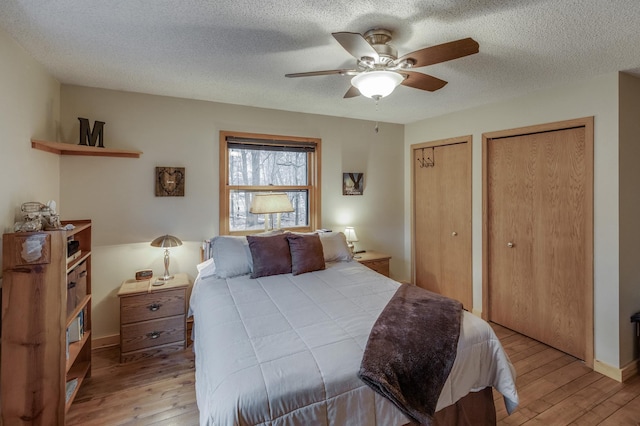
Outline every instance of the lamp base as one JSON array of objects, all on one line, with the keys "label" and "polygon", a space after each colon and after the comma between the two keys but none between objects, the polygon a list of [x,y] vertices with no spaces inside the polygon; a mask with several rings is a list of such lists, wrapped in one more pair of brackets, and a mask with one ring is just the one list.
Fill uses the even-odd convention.
[{"label": "lamp base", "polygon": [[162,281],[168,281],[174,278],[174,276],[169,274],[169,270],[170,260],[169,251],[166,247],[165,249],[164,258],[164,275],[160,277],[157,278],[157,280]]},{"label": "lamp base", "polygon": [[359,258],[355,256],[355,244],[354,246],[353,242],[348,241],[347,244],[347,245],[350,250],[352,254],[353,258]]}]

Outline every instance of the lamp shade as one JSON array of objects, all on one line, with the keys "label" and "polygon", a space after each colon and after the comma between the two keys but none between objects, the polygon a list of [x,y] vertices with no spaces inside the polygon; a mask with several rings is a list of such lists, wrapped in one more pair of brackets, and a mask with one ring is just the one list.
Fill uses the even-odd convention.
[{"label": "lamp shade", "polygon": [[371,98],[378,99],[390,95],[397,86],[403,81],[404,77],[399,73],[391,71],[382,71],[379,70],[375,71],[364,72],[353,77],[350,83],[359,90],[362,95]]},{"label": "lamp shade", "polygon": [[165,270],[163,276],[159,277],[157,283],[153,285],[161,285],[165,281],[173,279],[173,277],[169,272],[169,266],[170,262],[169,253],[169,248],[173,247],[182,246],[182,241],[176,237],[171,235],[164,235],[153,240],[150,245],[154,247],[164,248],[164,264]]},{"label": "lamp shade", "polygon": [[353,227],[346,227],[344,232],[346,239],[347,242],[357,242],[358,240],[358,238],[355,231]]},{"label": "lamp shade", "polygon": [[250,208],[250,213],[257,214],[283,213],[284,212],[293,212],[294,209],[286,193],[255,193]]},{"label": "lamp shade", "polygon": [[182,246],[182,241],[176,237],[171,235],[164,235],[153,240],[150,245],[154,247],[168,248],[173,247]]}]

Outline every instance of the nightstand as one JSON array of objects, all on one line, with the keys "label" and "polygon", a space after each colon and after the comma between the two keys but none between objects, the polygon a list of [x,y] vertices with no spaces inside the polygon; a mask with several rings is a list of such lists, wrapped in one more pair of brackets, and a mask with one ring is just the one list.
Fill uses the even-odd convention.
[{"label": "nightstand", "polygon": [[153,286],[157,279],[138,281],[131,279],[123,282],[118,293],[120,300],[120,362],[127,362],[150,357],[160,354],[182,350],[186,349],[186,324],[188,293],[191,284],[187,273],[175,274],[173,279],[166,281],[162,286]]},{"label": "nightstand", "polygon": [[355,260],[381,274],[389,277],[389,261],[391,256],[379,252],[371,251],[365,251],[367,252],[355,254],[355,256],[359,256],[359,258],[354,257]]}]

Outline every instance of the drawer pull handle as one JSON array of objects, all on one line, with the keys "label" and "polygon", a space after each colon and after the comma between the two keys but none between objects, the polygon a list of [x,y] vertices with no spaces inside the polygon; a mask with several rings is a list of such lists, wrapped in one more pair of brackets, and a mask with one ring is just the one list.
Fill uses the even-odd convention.
[{"label": "drawer pull handle", "polygon": [[161,332],[155,331],[154,332],[148,333],[147,336],[148,337],[151,339],[158,339],[156,338],[160,337]]},{"label": "drawer pull handle", "polygon": [[159,310],[162,305],[157,303],[154,303],[150,305],[149,304],[148,309],[153,312]]}]

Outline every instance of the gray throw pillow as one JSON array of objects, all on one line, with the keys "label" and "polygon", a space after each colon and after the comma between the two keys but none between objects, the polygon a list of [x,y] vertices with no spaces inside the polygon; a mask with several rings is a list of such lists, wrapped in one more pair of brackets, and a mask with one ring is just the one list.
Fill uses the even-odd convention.
[{"label": "gray throw pillow", "polygon": [[246,237],[242,236],[215,236],[211,243],[212,256],[215,264],[215,275],[220,278],[231,278],[236,276],[249,274],[251,271],[250,256],[248,248],[248,243]]}]

